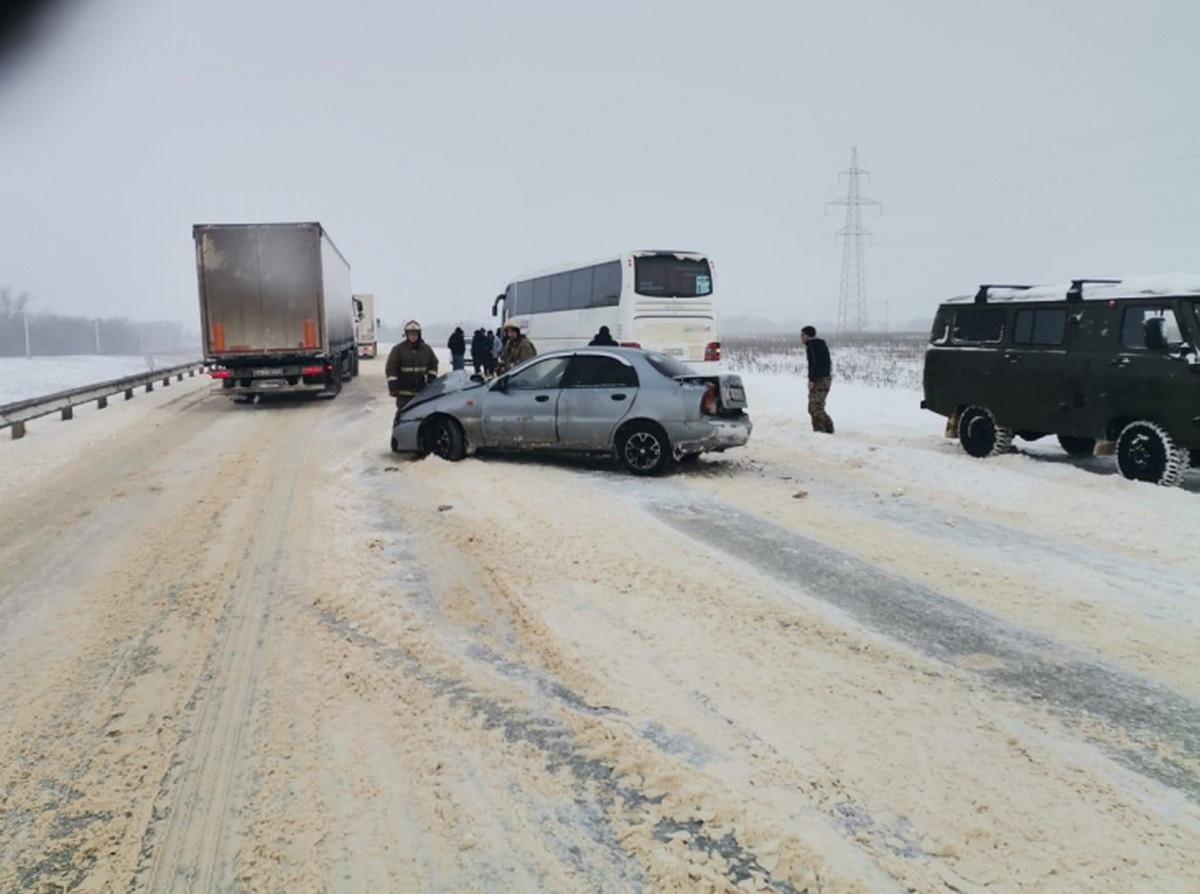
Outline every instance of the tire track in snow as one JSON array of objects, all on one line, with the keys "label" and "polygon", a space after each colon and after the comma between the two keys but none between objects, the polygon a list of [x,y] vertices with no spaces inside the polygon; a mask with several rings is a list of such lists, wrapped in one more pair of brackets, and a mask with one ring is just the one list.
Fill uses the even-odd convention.
[{"label": "tire track in snow", "polygon": [[[653,515],[677,530],[841,610],[871,630],[900,641],[926,655],[964,668],[963,659],[991,658],[992,667],[968,669],[1030,701],[1043,703],[1076,724],[1089,718],[1122,733],[1126,743],[1097,742],[1119,762],[1200,802],[1200,778],[1193,766],[1200,758],[1200,707],[1195,702],[1132,673],[1008,623],[992,615],[875,566],[845,552],[709,498],[703,503],[669,484],[652,494],[637,495]],[[1154,747],[1163,742],[1177,757]]]}]

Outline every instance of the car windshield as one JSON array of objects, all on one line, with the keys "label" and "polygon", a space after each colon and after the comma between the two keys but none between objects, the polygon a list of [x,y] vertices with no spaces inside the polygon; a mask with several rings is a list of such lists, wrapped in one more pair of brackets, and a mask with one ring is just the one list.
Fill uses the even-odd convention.
[{"label": "car windshield", "polygon": [[712,291],[711,269],[707,259],[687,259],[668,254],[635,258],[635,292],[641,295],[660,297],[688,297],[709,296]]},{"label": "car windshield", "polygon": [[693,375],[694,371],[683,363],[668,355],[660,353],[650,352],[645,355],[648,362],[659,372],[665,376],[672,378],[682,376]]}]

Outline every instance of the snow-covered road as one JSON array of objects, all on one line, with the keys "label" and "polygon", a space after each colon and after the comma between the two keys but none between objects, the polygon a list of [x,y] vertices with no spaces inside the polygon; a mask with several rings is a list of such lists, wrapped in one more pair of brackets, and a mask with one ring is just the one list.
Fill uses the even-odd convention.
[{"label": "snow-covered road", "polygon": [[474,457],[459,463],[399,460],[386,450],[390,409],[378,360],[335,401],[234,406],[192,380],[121,406],[32,425],[25,440],[0,442],[0,871],[0,891],[656,891],[1187,892],[1200,885],[1200,577],[1200,482],[1172,491],[1121,481],[1102,460],[1070,465],[1042,444],[986,462],[963,457],[909,392],[836,385],[830,403],[840,433],[832,438],[805,431],[799,382],[783,377],[747,376],[756,430],[750,447],[650,481],[628,478],[601,461]]}]

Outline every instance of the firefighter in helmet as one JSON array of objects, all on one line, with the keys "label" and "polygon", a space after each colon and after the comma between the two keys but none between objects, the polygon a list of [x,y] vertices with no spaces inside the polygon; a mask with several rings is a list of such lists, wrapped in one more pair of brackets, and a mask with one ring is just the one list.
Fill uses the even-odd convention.
[{"label": "firefighter in helmet", "polygon": [[505,342],[503,347],[498,371],[502,373],[512,369],[537,355],[537,349],[528,338],[522,334],[519,323],[515,320],[510,318],[504,325],[502,330],[505,334]]},{"label": "firefighter in helmet", "polygon": [[398,410],[402,408],[437,375],[438,361],[433,349],[423,340],[421,326],[416,320],[406,322],[404,329],[405,339],[391,348],[386,364],[386,374],[389,394],[396,398]]}]

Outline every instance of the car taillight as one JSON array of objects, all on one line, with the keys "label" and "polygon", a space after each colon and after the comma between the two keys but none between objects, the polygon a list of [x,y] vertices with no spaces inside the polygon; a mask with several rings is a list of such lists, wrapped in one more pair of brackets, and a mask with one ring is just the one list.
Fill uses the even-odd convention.
[{"label": "car taillight", "polygon": [[716,383],[709,383],[707,387],[701,403],[701,410],[704,415],[718,415],[718,406],[719,390]]},{"label": "car taillight", "polygon": [[312,377],[318,377],[326,375],[326,367],[322,366],[308,366],[302,368],[301,373],[303,376]]},{"label": "car taillight", "polygon": [[209,372],[212,379],[229,379],[233,378],[232,372],[228,370],[219,369]]},{"label": "car taillight", "polygon": [[704,359],[705,362],[719,362],[721,359],[721,342],[710,342],[705,346]]},{"label": "car taillight", "polygon": [[619,345],[626,348],[633,348],[640,349],[641,347],[640,343],[631,341],[629,342],[620,342]]}]

